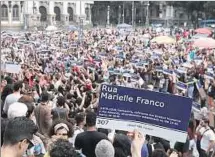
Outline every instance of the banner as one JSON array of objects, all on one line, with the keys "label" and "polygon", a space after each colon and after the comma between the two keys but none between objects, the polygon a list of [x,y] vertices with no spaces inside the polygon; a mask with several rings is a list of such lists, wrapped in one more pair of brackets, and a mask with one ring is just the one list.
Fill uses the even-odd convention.
[{"label": "banner", "polygon": [[173,73],[173,71],[168,69],[163,69],[163,74],[170,75],[174,74]]},{"label": "banner", "polygon": [[214,75],[212,73],[206,72],[204,76],[206,79],[214,80]]},{"label": "banner", "polygon": [[185,142],[187,137],[187,129],[192,107],[192,100],[188,98],[167,94],[144,90],[122,87],[116,86],[112,86],[103,84],[101,87],[100,99],[99,100],[99,108],[97,116],[97,120],[96,124],[98,128],[102,128],[119,130],[132,131],[136,128],[145,134],[163,138],[169,140],[176,140],[180,142]]},{"label": "banner", "polygon": [[195,84],[198,91],[200,95],[200,98],[203,100],[207,98],[207,95],[202,85],[201,84],[201,83],[198,79]]}]

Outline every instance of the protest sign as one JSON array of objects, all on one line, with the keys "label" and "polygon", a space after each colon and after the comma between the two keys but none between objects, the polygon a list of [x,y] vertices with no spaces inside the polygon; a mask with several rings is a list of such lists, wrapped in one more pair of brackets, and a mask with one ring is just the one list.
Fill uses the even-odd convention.
[{"label": "protest sign", "polygon": [[204,89],[199,80],[197,80],[196,79],[195,84],[199,93],[201,99],[203,100],[207,98],[207,95]]},{"label": "protest sign", "polygon": [[21,65],[19,65],[11,63],[6,63],[5,66],[5,71],[8,73],[14,73],[18,74],[21,70]]},{"label": "protest sign", "polygon": [[172,95],[155,92],[151,91],[135,89],[117,86],[113,86],[102,84],[101,89],[99,104],[99,108],[97,118],[97,127],[100,128],[113,129],[129,131],[133,131],[134,129],[138,129],[145,134],[163,138],[170,140],[176,140],[180,142],[185,142],[187,137],[187,129],[192,107],[192,100],[188,98]]}]

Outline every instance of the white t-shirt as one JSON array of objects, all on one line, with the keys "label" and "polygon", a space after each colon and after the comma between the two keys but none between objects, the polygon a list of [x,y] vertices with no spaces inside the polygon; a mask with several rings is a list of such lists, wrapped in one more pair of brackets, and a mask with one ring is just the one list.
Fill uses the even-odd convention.
[{"label": "white t-shirt", "polygon": [[78,129],[74,131],[74,134],[72,138],[69,138],[69,142],[73,144],[74,145],[75,144],[75,140],[78,134],[79,134],[85,131],[82,129]]},{"label": "white t-shirt", "polygon": [[194,139],[190,140],[189,147],[190,152],[192,149],[192,157],[199,157],[199,154],[197,148],[196,142]]},{"label": "white t-shirt", "polygon": [[201,128],[200,130],[201,136],[202,134],[201,145],[201,149],[205,150],[206,152],[208,148],[208,147],[210,143],[210,141],[215,141],[215,136],[214,132],[210,129],[206,131],[206,129],[205,128]]}]

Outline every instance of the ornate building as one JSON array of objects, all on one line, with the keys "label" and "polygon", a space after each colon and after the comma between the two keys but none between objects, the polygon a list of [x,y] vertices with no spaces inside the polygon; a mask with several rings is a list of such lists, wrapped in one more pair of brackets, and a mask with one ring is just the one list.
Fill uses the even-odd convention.
[{"label": "ornate building", "polygon": [[94,2],[92,1],[2,1],[1,4],[1,24],[4,29],[4,27],[9,28],[13,27],[24,28],[29,28],[37,26],[58,25],[66,25],[73,24],[79,22],[81,18],[85,24],[91,24],[91,7]]},{"label": "ornate building", "polygon": [[[105,25],[108,23],[112,25],[116,25],[120,23],[134,24],[137,26],[143,26],[149,23],[150,24],[158,23],[166,26],[175,25],[183,25],[185,21],[186,22],[188,21],[188,17],[185,12],[184,9],[185,8],[175,7],[169,3],[164,1],[134,1],[136,2],[128,1],[95,1],[93,6],[92,13],[92,22],[95,24],[101,25]],[[109,19],[110,21],[107,20]]]}]

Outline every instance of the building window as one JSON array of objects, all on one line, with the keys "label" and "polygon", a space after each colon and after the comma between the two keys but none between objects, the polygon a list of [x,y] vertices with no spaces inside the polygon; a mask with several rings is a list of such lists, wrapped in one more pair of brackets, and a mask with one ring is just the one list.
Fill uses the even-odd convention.
[{"label": "building window", "polygon": [[59,7],[54,7],[54,11],[56,15],[55,20],[57,21],[61,21],[61,12]]},{"label": "building window", "polygon": [[89,11],[90,11],[88,7],[86,8],[85,9],[86,19],[87,21],[91,18],[90,17]]},{"label": "building window", "polygon": [[39,9],[40,15],[41,13],[40,21],[47,21],[47,11],[45,7],[44,6],[40,6]]},{"label": "building window", "polygon": [[73,21],[73,11],[72,7],[68,7],[69,20],[69,21]]},{"label": "building window", "polygon": [[161,15],[159,14],[163,12],[161,11],[159,5],[158,4],[156,7],[156,17],[159,17]]},{"label": "building window", "polygon": [[184,14],[182,13],[180,13],[179,16],[180,19],[184,17]]},{"label": "building window", "polygon": [[14,5],[13,8],[13,20],[19,20],[19,6],[18,5]]},{"label": "building window", "polygon": [[1,8],[1,20],[3,21],[8,20],[8,7],[6,5],[2,5]]}]

